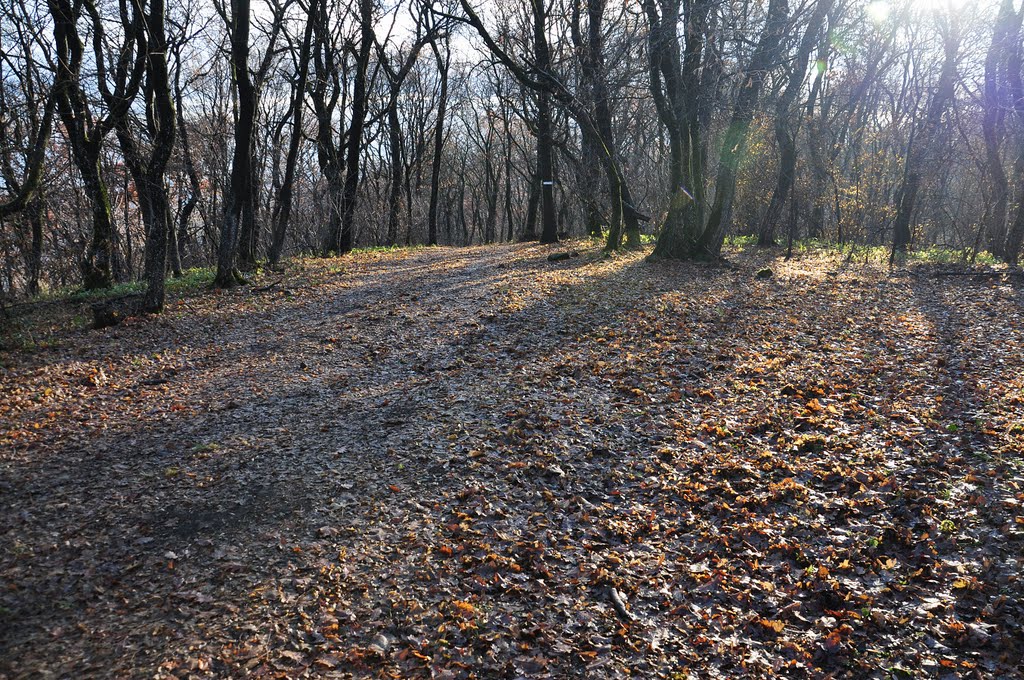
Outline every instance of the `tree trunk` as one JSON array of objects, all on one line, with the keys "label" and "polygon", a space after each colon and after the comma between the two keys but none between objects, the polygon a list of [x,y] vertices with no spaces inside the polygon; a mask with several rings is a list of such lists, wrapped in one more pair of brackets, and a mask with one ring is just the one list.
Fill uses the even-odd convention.
[{"label": "tree trunk", "polygon": [[340,219],[336,227],[331,229],[322,250],[325,255],[332,253],[340,255],[350,252],[353,246],[353,231],[356,203],[359,188],[362,138],[368,107],[367,89],[368,83],[368,67],[374,42],[373,17],[373,0],[359,0],[360,14],[360,42],[356,60],[353,87],[351,119],[347,134],[345,179],[341,196]]},{"label": "tree trunk", "polygon": [[833,0],[819,0],[801,39],[786,88],[776,104],[774,125],[776,140],[780,150],[779,171],[770,202],[758,228],[758,246],[775,246],[775,230],[782,217],[786,199],[790,194],[795,181],[797,156],[796,138],[800,119],[793,120],[793,105],[801,90],[811,54],[825,20],[833,5]]},{"label": "tree trunk", "polygon": [[1014,30],[1016,15],[1012,0],[1003,0],[996,19],[991,46],[986,56],[984,71],[984,90],[982,128],[986,154],[986,168],[991,194],[984,218],[985,239],[989,252],[998,257],[1004,257],[1007,238],[1007,221],[1010,187],[1002,160],[1001,145],[1006,111],[1010,104],[1007,100],[1007,84],[1002,82],[1000,77],[1013,49],[1010,38]]},{"label": "tree trunk", "polygon": [[528,198],[525,225],[523,234],[520,240],[527,241],[533,241],[538,240],[537,231],[537,219],[538,207],[540,200],[540,190],[538,176],[535,174],[532,179]]},{"label": "tree trunk", "polygon": [[[255,72],[255,79],[246,71],[247,89],[246,98],[252,100],[245,105],[252,108],[253,128],[249,141],[250,159],[247,165],[248,176],[245,181],[242,195],[241,218],[238,236],[237,264],[240,268],[247,271],[254,269],[258,258],[260,242],[260,229],[258,219],[261,206],[259,189],[262,185],[262,175],[263,163],[253,158],[258,151],[253,138],[255,131],[255,118],[259,95],[265,83],[274,58],[278,51],[275,46],[284,24],[284,13],[291,1],[282,3],[269,3],[273,15],[269,18],[270,32],[263,57]],[[246,4],[245,15],[249,16],[249,0],[245,0]],[[269,195],[263,208],[270,209]],[[240,109],[242,97],[240,93],[239,100]]]},{"label": "tree trunk", "polygon": [[485,159],[485,187],[486,213],[483,234],[484,243],[493,243],[496,239],[498,195],[500,190],[499,175],[495,168],[494,161],[489,149]]},{"label": "tree trunk", "polygon": [[[957,27],[953,23],[943,37],[944,60],[936,89],[929,104],[924,122],[907,153],[904,182],[899,194],[898,210],[893,225],[893,238],[891,262],[904,256],[912,241],[912,222],[918,193],[934,136],[940,124],[948,102],[954,97],[956,82],[956,64],[960,38]],[[950,21],[955,23],[955,15],[950,15]]]},{"label": "tree trunk", "polygon": [[[13,172],[4,172],[13,169],[12,165],[5,161],[2,175],[9,191],[13,190],[14,196],[9,200],[0,204],[0,220],[26,209],[31,211],[41,191],[47,150],[52,130],[52,122],[55,106],[55,92],[51,92],[42,105],[43,109],[41,120],[36,111],[29,111],[30,124],[36,133],[31,148],[27,153],[24,164],[24,175],[20,181],[13,176]],[[0,93],[0,116],[6,117],[10,114],[2,104],[5,98]],[[0,144],[5,141],[0,137]]]},{"label": "tree trunk", "polygon": [[583,131],[581,143],[581,162],[579,182],[584,213],[585,231],[588,236],[596,238],[603,236],[602,217],[601,205],[598,199],[600,184],[599,152],[597,148],[598,142],[588,131]]},{"label": "tree trunk", "polygon": [[92,235],[85,253],[79,263],[82,274],[82,285],[87,290],[111,287],[114,282],[111,271],[111,236],[114,229],[111,214],[111,202],[99,168],[99,155],[102,139],[97,137],[102,128],[91,129],[86,120],[85,98],[80,81],[84,50],[77,26],[82,13],[80,4],[73,7],[69,0],[49,0],[50,14],[53,18],[53,40],[56,45],[57,70],[53,78],[53,90],[61,120],[67,132],[76,166],[82,176],[82,185],[92,213]]},{"label": "tree trunk", "polygon": [[144,17],[148,42],[146,52],[146,95],[148,131],[151,139],[148,159],[144,163],[138,152],[138,147],[131,138],[126,123],[118,126],[118,134],[127,164],[135,175],[146,234],[144,250],[144,276],[148,285],[142,302],[144,312],[159,313],[164,305],[168,241],[172,223],[165,179],[165,172],[174,148],[176,114],[171,95],[170,79],[167,64],[167,47],[165,33],[165,12],[163,0],[149,0]]},{"label": "tree trunk", "polygon": [[232,15],[230,21],[230,29],[232,80],[237,95],[238,111],[234,127],[234,148],[229,187],[224,202],[224,210],[218,252],[215,285],[222,288],[232,287],[242,280],[235,268],[235,262],[244,214],[251,197],[251,170],[253,138],[256,110],[256,93],[250,76],[248,63],[249,53],[250,0],[231,0]]},{"label": "tree trunk", "polygon": [[388,123],[388,134],[390,158],[390,175],[388,205],[388,219],[385,245],[392,246],[397,244],[402,203],[403,164],[402,159],[402,137],[400,129],[400,121],[398,113],[398,90],[400,83],[391,83],[392,90],[387,111]]},{"label": "tree trunk", "polygon": [[242,218],[239,232],[237,262],[238,268],[243,271],[251,271],[255,268],[258,250],[259,231],[257,219],[259,206],[256,188],[260,183],[256,170],[257,163],[250,161],[249,177],[246,183],[246,190],[242,207]]},{"label": "tree trunk", "polygon": [[[90,203],[92,219],[92,234],[89,246],[80,264],[83,280],[83,287],[87,290],[107,288],[113,285],[112,270],[112,247],[113,223],[108,191],[101,174],[98,150],[93,159],[85,158],[77,164],[82,176],[84,188]],[[93,156],[87,150],[82,156]]]},{"label": "tree trunk", "polygon": [[1024,243],[1024,198],[1020,198],[1024,190],[1024,147],[1019,152],[1014,165],[1014,173],[1017,178],[1017,203],[1013,221],[1010,225],[1008,230],[1004,252],[1004,259],[1011,266],[1016,267],[1019,263],[1021,248]]},{"label": "tree trunk", "polygon": [[[467,21],[483,39],[492,55],[508,68],[520,83],[538,94],[538,139],[551,139],[550,120],[550,99],[555,99],[582,126],[590,133],[602,137],[592,117],[580,103],[579,98],[571,93],[568,88],[551,73],[549,66],[550,60],[545,32],[545,16],[542,0],[533,0],[535,64],[524,66],[502,49],[490,34],[468,0],[460,0],[460,4],[467,17]],[[554,189],[553,156],[549,155],[551,147],[538,142],[538,178],[537,199],[542,205],[543,219],[546,225],[554,224],[554,238],[557,239],[557,224],[554,219],[555,211],[553,207]],[[609,146],[602,145],[602,156],[608,171],[616,176],[618,182],[624,182],[621,170]],[[535,239],[534,207],[528,209],[527,228],[524,240]],[[639,229],[632,232],[639,241]],[[550,236],[551,226],[545,226]],[[623,210],[623,214],[629,214],[629,210]],[[551,179],[543,179],[546,174]]]},{"label": "tree trunk", "polygon": [[314,21],[318,13],[316,0],[312,0],[309,7],[307,21],[296,65],[297,71],[297,79],[292,104],[292,129],[285,164],[284,175],[272,216],[272,240],[268,255],[269,263],[273,266],[278,264],[282,255],[291,213],[294,191],[294,180],[300,143],[302,138],[302,124]]},{"label": "tree trunk", "polygon": [[[137,93],[145,68],[144,56],[141,49],[137,49],[140,30],[138,13],[134,11],[125,19],[118,48],[120,56],[113,70],[114,87],[104,82],[103,99],[108,109],[105,116],[95,119],[90,112],[87,96],[81,80],[81,71],[84,59],[84,44],[78,32],[78,24],[82,19],[83,4],[60,0],[47,0],[53,24],[57,68],[54,77],[54,93],[59,113],[71,146],[75,163],[81,174],[92,215],[92,237],[80,265],[84,287],[89,290],[112,286],[113,237],[114,233],[111,205],[107,188],[102,176],[101,159],[103,139],[127,114]],[[105,60],[103,50],[109,48],[103,24],[94,5],[87,5],[96,60]]]},{"label": "tree trunk", "polygon": [[601,209],[596,197],[600,181],[598,163],[604,167],[608,184],[611,212],[606,250],[616,250],[621,244],[624,217],[628,245],[639,245],[639,224],[634,210],[623,211],[623,201],[631,205],[624,179],[619,166],[605,71],[603,41],[603,22],[606,0],[587,0],[588,28],[585,39],[581,28],[579,5],[573,4],[571,26],[574,43],[581,54],[581,68],[584,91],[593,113],[593,128],[582,124],[583,190],[588,194],[585,199],[587,234],[601,237]]},{"label": "tree trunk", "polygon": [[513,136],[509,123],[511,112],[510,108],[503,100],[501,116],[503,121],[504,141],[504,214],[505,223],[504,240],[508,242],[513,242],[515,237],[515,212],[513,208],[513,162],[512,158],[514,146]]},{"label": "tree trunk", "polygon": [[[554,195],[553,159],[554,147],[551,124],[550,103],[550,94],[541,91],[538,95],[537,110],[537,171],[540,183],[541,203],[541,231],[540,242],[544,244],[558,243],[558,239]],[[534,54],[537,72],[544,74],[550,69],[550,55],[546,33],[546,10],[544,0],[531,0],[533,6]]]},{"label": "tree trunk", "polygon": [[428,245],[436,245],[438,236],[437,221],[441,166],[443,158],[448,92],[448,75],[450,64],[450,48],[446,42],[444,57],[442,58],[441,52],[437,45],[437,40],[433,39],[430,44],[436,60],[441,81],[440,88],[437,118],[434,128],[434,151],[431,167],[431,176],[429,206],[428,211]]},{"label": "tree trunk", "polygon": [[175,90],[175,100],[179,103],[176,109],[178,138],[182,155],[184,172],[189,181],[189,194],[181,206],[177,218],[177,226],[175,230],[175,237],[170,247],[174,249],[180,268],[180,263],[184,258],[189,224],[191,217],[200,199],[201,185],[193,160],[183,109],[183,96],[180,81],[180,46],[175,45],[176,59],[178,67],[175,72],[174,84]]},{"label": "tree trunk", "polygon": [[650,88],[659,117],[668,132],[670,149],[669,170],[669,205],[653,255],[659,257],[682,259],[693,257],[704,226],[706,192],[705,181],[705,162],[701,102],[714,98],[701,74],[705,55],[708,18],[713,4],[712,0],[695,0],[686,8],[685,19],[686,28],[685,43],[681,52],[678,31],[681,1],[663,0],[660,11],[656,0],[642,0],[649,24],[648,45]]},{"label": "tree trunk", "polygon": [[757,46],[746,69],[730,123],[725,134],[720,157],[714,200],[705,230],[697,246],[699,255],[713,259],[719,257],[726,233],[731,224],[739,164],[744,154],[749,129],[766,76],[778,61],[787,25],[788,5],[787,0],[769,0],[765,24]]},{"label": "tree trunk", "polygon": [[[178,246],[179,242],[177,231],[177,221],[172,215],[168,215],[167,255],[168,259],[168,264],[171,274],[175,278],[181,278],[183,275],[181,259],[181,252]],[[178,213],[180,214],[184,203],[179,199],[178,204]],[[180,181],[180,175],[175,178]]]},{"label": "tree trunk", "polygon": [[27,208],[31,237],[29,255],[27,265],[27,292],[31,297],[40,294],[40,283],[44,234],[43,230],[45,213],[45,206],[42,199],[38,196],[29,203]]}]

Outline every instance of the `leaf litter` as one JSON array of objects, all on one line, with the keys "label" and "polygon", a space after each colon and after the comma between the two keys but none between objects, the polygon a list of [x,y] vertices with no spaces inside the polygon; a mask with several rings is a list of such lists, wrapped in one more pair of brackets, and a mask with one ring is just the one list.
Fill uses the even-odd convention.
[{"label": "leaf litter", "polygon": [[643,262],[641,253],[606,259],[585,243],[573,260],[549,263],[545,247],[523,244],[457,249],[425,249],[298,262],[274,288],[215,292],[175,301],[164,315],[98,331],[57,329],[45,348],[2,356],[0,420],[0,677],[666,677],[1011,677],[1021,669],[1024,632],[1021,567],[1024,544],[1024,347],[1020,289],[1000,279],[950,280],[846,265],[816,255],[791,262],[771,261],[772,279],[755,277],[765,258],[735,268]]}]

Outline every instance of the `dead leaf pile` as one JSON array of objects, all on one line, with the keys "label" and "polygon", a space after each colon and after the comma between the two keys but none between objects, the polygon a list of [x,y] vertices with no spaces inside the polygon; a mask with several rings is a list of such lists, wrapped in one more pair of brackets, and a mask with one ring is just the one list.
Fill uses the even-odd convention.
[{"label": "dead leaf pile", "polygon": [[[605,259],[584,243],[578,258],[552,263],[545,247],[523,244],[459,249],[423,249],[297,263],[277,286],[205,294],[173,303],[163,316],[98,331],[58,329],[43,349],[2,356],[0,420],[0,677],[543,677],[1012,676],[1023,666],[1024,641],[1024,326],[1021,291],[1010,282],[938,279],[810,258],[789,263],[757,256],[734,269],[679,263],[644,264],[641,254]],[[767,263],[775,276],[753,276]]]}]

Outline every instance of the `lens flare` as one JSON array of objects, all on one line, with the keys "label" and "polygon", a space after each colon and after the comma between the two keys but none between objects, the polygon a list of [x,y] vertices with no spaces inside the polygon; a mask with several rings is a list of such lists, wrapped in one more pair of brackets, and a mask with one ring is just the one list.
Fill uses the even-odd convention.
[{"label": "lens flare", "polygon": [[875,0],[866,6],[865,12],[870,21],[876,24],[883,24],[889,18],[892,9],[890,4],[885,0]]}]

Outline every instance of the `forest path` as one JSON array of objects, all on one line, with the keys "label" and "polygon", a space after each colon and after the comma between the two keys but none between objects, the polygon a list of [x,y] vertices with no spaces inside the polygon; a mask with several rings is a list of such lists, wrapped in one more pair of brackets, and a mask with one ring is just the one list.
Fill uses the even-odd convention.
[{"label": "forest path", "polygon": [[751,269],[641,263],[642,253],[606,259],[584,244],[581,257],[551,264],[548,247],[526,244],[457,249],[418,249],[301,263],[277,285],[190,297],[160,316],[101,331],[78,331],[53,348],[9,358],[2,377],[6,399],[0,417],[0,531],[7,549],[0,561],[0,676],[111,677],[279,675],[461,677],[469,667],[482,676],[669,675],[684,666],[765,675],[879,668],[936,670],[949,662],[999,672],[1020,660],[1022,514],[1020,493],[1022,316],[1020,291],[1006,284],[957,285],[816,259],[774,264],[775,278],[758,282]]}]

